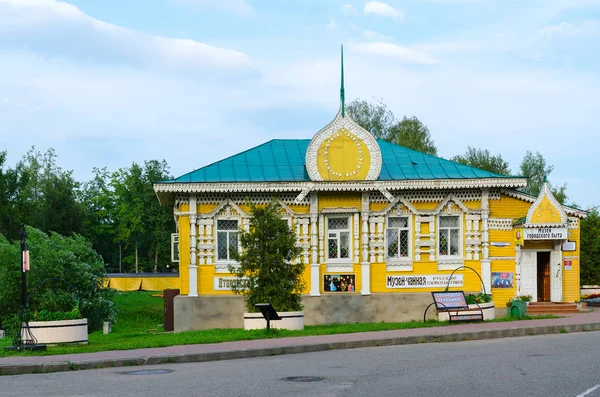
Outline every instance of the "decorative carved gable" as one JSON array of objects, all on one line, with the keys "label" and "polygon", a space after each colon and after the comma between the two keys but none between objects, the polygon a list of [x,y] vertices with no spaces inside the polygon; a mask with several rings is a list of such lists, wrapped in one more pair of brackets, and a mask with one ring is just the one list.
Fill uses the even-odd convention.
[{"label": "decorative carved gable", "polygon": [[539,195],[535,202],[531,206],[528,211],[526,218],[526,224],[531,224],[535,225],[540,224],[567,224],[567,216],[561,204],[556,200],[549,187],[548,183],[544,183]]},{"label": "decorative carved gable", "polygon": [[224,200],[220,203],[217,206],[214,210],[210,212],[209,216],[213,217],[213,216],[217,215],[222,216],[228,218],[235,216],[240,216],[244,217],[248,215],[236,204],[232,200],[228,198],[228,199]]},{"label": "decorative carved gable", "polygon": [[458,213],[462,212],[466,213],[470,211],[454,194],[450,193],[446,197],[433,211],[435,214],[444,213]]}]

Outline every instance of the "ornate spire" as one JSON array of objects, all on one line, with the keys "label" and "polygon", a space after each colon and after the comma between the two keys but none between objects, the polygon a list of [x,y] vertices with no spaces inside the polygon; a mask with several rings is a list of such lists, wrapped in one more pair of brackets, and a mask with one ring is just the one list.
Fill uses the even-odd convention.
[{"label": "ornate spire", "polygon": [[343,44],[341,47],[341,87],[340,91],[341,107],[341,114],[342,118],[345,117],[345,99],[344,78],[344,74],[343,53]]}]

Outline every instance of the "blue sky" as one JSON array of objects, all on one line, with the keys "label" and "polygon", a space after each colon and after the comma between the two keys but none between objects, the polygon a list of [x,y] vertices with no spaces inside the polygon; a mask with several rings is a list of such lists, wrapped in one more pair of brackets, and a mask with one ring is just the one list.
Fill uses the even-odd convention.
[{"label": "blue sky", "polygon": [[584,208],[600,205],[599,151],[600,139],[600,0],[390,0],[384,1],[312,0],[83,0],[66,2],[51,0],[0,0],[0,148],[8,151],[8,164],[13,165],[32,145],[41,150],[56,148],[60,167],[72,169],[77,180],[89,180],[93,166],[113,170],[149,159],[166,159],[176,176],[275,138],[310,138],[336,115],[339,102],[339,44],[345,45],[346,99],[382,100],[398,116],[416,116],[428,126],[441,156],[448,158],[465,152],[467,146],[486,148],[508,160],[515,174],[526,151],[540,152],[554,168],[549,180],[556,184],[567,183],[568,198]]}]

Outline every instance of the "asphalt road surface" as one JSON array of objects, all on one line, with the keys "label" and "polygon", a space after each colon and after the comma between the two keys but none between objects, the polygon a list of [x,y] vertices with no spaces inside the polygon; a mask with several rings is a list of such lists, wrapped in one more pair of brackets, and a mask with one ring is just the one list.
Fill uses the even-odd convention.
[{"label": "asphalt road surface", "polygon": [[359,396],[503,396],[600,396],[600,332],[590,332],[449,343],[434,343],[402,346],[356,349],[193,364],[167,364],[155,366],[130,367],[43,374],[8,376],[0,377],[0,396],[155,396],[159,397],[198,396],[338,396],[342,397]]}]

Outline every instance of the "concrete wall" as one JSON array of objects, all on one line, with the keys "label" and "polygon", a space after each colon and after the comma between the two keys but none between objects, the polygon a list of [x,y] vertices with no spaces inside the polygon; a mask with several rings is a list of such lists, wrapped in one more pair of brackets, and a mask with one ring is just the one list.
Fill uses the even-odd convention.
[{"label": "concrete wall", "polygon": [[[319,297],[303,296],[303,300],[305,319],[305,325],[318,325],[336,323],[380,322],[406,322],[412,320],[422,320],[425,309],[432,301],[431,293],[416,293],[412,294],[404,293],[387,293],[362,296],[357,294],[347,295],[324,295]],[[245,308],[242,296],[201,296],[193,298],[181,295],[174,298],[174,326],[175,332],[204,329],[225,328],[243,328],[243,315]],[[434,307],[428,310],[428,319],[436,319]]]}]

